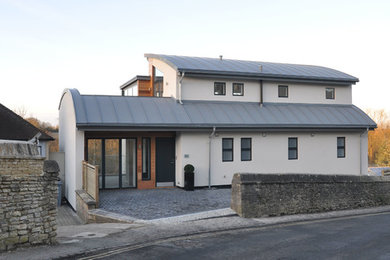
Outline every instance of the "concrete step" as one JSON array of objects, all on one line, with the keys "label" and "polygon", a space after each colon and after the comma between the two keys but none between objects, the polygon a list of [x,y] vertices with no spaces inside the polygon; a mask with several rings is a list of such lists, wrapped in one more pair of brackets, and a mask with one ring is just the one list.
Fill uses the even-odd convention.
[{"label": "concrete step", "polygon": [[91,209],[93,210],[88,210],[88,215],[89,223],[134,223],[134,222],[138,221],[138,219],[123,215],[111,212],[106,211],[101,209]]}]

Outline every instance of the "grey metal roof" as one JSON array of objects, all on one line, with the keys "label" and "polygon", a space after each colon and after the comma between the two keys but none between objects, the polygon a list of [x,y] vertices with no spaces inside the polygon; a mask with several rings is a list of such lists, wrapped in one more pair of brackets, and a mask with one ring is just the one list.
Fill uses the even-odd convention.
[{"label": "grey metal roof", "polygon": [[168,64],[178,71],[188,74],[196,74],[225,75],[247,77],[256,77],[266,79],[295,79],[317,81],[325,81],[354,84],[359,81],[357,78],[337,70],[320,66],[279,63],[252,61],[236,60],[228,59],[208,58],[181,56],[154,54],[145,54],[145,57],[160,59]]},{"label": "grey metal roof", "polygon": [[354,105],[292,104],[274,103],[265,103],[261,108],[259,103],[251,102],[187,101],[182,105],[172,98],[113,96],[82,95],[75,89],[71,89],[76,115],[76,124],[79,129],[104,129],[134,129],[138,128],[147,129],[198,129],[215,127],[220,128],[255,129],[278,129],[282,128],[313,129],[352,129],[375,128],[376,124],[362,111]]}]

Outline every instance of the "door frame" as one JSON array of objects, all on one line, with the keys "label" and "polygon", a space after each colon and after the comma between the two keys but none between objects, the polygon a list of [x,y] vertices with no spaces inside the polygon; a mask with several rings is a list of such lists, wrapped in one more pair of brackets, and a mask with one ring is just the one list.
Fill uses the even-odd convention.
[{"label": "door frame", "polygon": [[[173,177],[173,186],[171,187],[175,187],[176,185],[176,138],[174,137],[157,137],[155,138],[156,154],[155,164],[156,170],[156,178],[155,187],[165,187],[163,186],[158,186],[157,178],[158,172],[157,168],[158,156],[159,156],[157,152],[157,140],[160,139],[169,139],[173,141],[174,155],[173,160],[174,158],[174,165],[173,170],[174,168]],[[163,183],[162,181],[161,183]]]}]

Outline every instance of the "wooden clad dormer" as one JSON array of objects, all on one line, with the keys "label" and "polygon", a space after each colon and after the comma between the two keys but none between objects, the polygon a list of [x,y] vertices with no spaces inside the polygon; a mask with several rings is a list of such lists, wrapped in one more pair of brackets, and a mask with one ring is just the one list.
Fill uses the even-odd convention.
[{"label": "wooden clad dormer", "polygon": [[[120,87],[122,95],[123,96],[150,96],[150,97],[154,96],[154,94],[151,82],[151,77],[149,76],[145,76],[137,75],[132,79],[124,84]],[[159,77],[155,77],[155,86],[159,84],[163,85],[162,84],[163,78],[158,76]]]}]

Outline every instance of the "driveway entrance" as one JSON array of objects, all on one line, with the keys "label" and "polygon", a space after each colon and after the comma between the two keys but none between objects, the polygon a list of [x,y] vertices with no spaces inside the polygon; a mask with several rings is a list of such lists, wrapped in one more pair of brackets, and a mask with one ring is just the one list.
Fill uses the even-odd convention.
[{"label": "driveway entrance", "polygon": [[148,220],[194,213],[230,207],[231,189],[229,188],[196,189],[195,191],[187,191],[177,188],[159,188],[161,189],[141,190],[130,189],[122,190],[101,190],[99,195],[100,197],[100,209],[140,219]]}]

